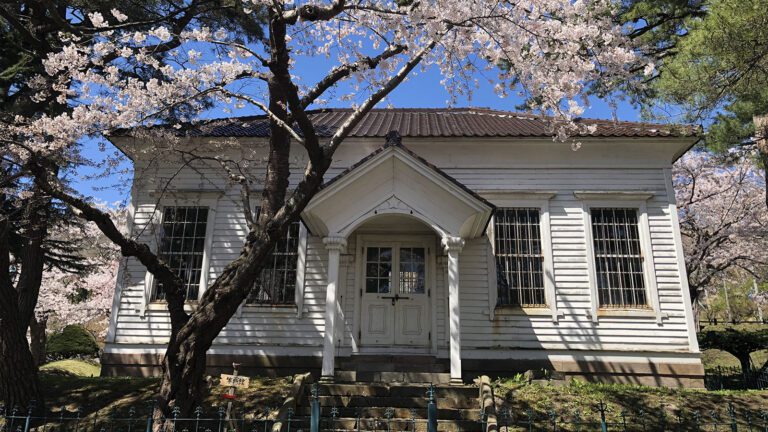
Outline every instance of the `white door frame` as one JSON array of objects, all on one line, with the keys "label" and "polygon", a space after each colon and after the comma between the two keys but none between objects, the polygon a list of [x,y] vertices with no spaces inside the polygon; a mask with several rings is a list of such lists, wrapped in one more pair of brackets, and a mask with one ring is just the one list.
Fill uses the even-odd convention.
[{"label": "white door frame", "polygon": [[[436,277],[437,236],[432,234],[357,234],[355,242],[356,246],[354,300],[353,335],[353,353],[359,353],[362,347],[360,337],[361,331],[362,293],[365,274],[365,250],[366,246],[378,243],[422,243],[427,248],[426,263],[426,283],[428,298],[428,306],[430,317],[430,335],[429,342],[422,348],[429,348],[430,354],[437,355],[437,340],[436,329],[437,325],[436,306]],[[403,352],[413,351],[414,347],[402,347]]]}]

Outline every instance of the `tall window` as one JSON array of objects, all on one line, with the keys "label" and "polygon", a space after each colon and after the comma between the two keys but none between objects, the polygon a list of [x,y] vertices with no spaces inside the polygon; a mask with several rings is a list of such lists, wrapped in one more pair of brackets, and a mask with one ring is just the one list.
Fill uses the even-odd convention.
[{"label": "tall window", "polygon": [[246,301],[246,304],[265,304],[270,305],[293,304],[295,300],[296,278],[298,255],[300,228],[301,221],[290,224],[285,237],[278,241],[275,247],[267,259],[266,264],[261,273],[257,278]]},{"label": "tall window", "polygon": [[643,258],[641,253],[637,210],[629,208],[591,208],[591,219],[594,248],[594,255],[600,307],[609,308],[647,307],[647,302],[644,275]]},{"label": "tall window", "polygon": [[[197,300],[202,273],[202,265],[205,245],[208,211],[207,207],[165,207],[163,215],[159,252],[160,257],[164,259],[170,267],[182,280],[186,299]],[[153,300],[164,300],[167,292],[159,281],[154,288]]]},{"label": "tall window", "polygon": [[543,258],[540,227],[540,210],[536,208],[498,208],[494,214],[494,246],[497,274],[498,303],[502,305],[512,305],[528,307],[537,307],[546,306],[543,271]]}]

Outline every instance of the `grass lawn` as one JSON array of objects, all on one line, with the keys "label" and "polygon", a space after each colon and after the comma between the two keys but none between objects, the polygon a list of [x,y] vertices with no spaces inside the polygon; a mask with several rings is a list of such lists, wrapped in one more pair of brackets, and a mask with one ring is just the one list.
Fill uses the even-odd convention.
[{"label": "grass lawn", "polygon": [[[126,416],[132,407],[138,417],[146,415],[159,389],[160,380],[156,378],[123,378],[80,376],[72,372],[88,367],[84,365],[68,365],[69,374],[52,366],[43,370],[41,380],[47,396],[46,403],[50,410],[59,411],[62,407],[71,412],[81,410],[82,415],[91,418],[116,413],[117,416]],[[280,407],[291,389],[291,377],[275,378],[251,377],[249,389],[237,389],[238,396],[233,405],[235,410],[250,414],[264,412],[265,407],[272,410]],[[227,400],[221,397],[226,389],[218,386],[218,378],[211,378],[202,405],[205,416],[216,417],[216,408],[226,405]]]},{"label": "grass lawn", "polygon": [[[714,349],[702,351],[702,359],[705,369],[709,370],[718,367],[740,367],[739,361],[732,355],[726,352]],[[752,362],[755,367],[761,367],[768,359],[768,350],[763,350],[752,353]]]},{"label": "grass lawn", "polygon": [[[500,411],[506,410],[520,422],[528,418],[526,412],[531,412],[540,424],[550,421],[553,414],[563,422],[574,422],[578,415],[584,421],[599,421],[599,404],[605,403],[607,422],[622,423],[622,411],[629,423],[633,423],[641,431],[643,422],[652,430],[656,430],[662,421],[669,425],[678,421],[680,412],[687,426],[683,430],[691,430],[694,413],[698,411],[703,422],[710,422],[715,418],[728,419],[728,403],[732,403],[742,424],[746,424],[746,409],[761,426],[763,421],[757,414],[768,407],[768,391],[710,391],[690,389],[673,389],[617,384],[599,384],[571,381],[558,386],[550,384],[524,383],[513,380],[497,380],[495,384],[495,394]],[[564,430],[579,429],[564,425]]]},{"label": "grass lawn", "polygon": [[99,377],[101,367],[97,364],[80,360],[66,359],[68,360],[61,360],[48,363],[42,366],[40,370],[47,373],[86,377]]}]

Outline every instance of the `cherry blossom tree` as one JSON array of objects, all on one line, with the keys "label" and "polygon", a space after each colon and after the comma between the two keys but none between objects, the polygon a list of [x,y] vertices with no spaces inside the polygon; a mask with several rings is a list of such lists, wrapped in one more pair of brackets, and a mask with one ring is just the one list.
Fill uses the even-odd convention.
[{"label": "cherry blossom tree", "polygon": [[[454,96],[469,94],[478,86],[477,75],[492,76],[499,96],[519,95],[533,108],[551,116],[552,135],[560,140],[590,132],[576,120],[583,110],[583,96],[587,90],[631,80],[630,70],[641,67],[652,73],[614,18],[618,6],[612,0],[531,0],[512,2],[495,0],[433,1],[339,0],[326,1],[250,0],[243,11],[252,17],[265,17],[264,38],[253,44],[234,40],[229,29],[201,25],[179,32],[159,24],[145,32],[124,30],[121,23],[129,18],[119,10],[88,13],[90,24],[99,31],[86,38],[76,37],[45,60],[45,71],[28,82],[41,98],[52,98],[72,108],[61,115],[18,116],[0,126],[7,156],[45,193],[77,210],[81,217],[94,223],[125,255],[141,262],[164,287],[172,330],[164,360],[157,419],[176,408],[181,416],[191,415],[204,387],[205,352],[245,299],[271,248],[320,187],[335,152],[359,121],[407,78],[429,68],[439,69],[445,85]],[[84,163],[83,139],[129,128],[142,139],[163,128],[134,128],[165,124],[178,128],[178,133],[212,106],[229,110],[258,109],[270,120],[269,154],[263,164],[267,174],[257,180],[248,174],[248,161],[227,160],[215,147],[196,152],[174,142],[174,133],[164,135],[162,151],[175,154],[187,166],[203,160],[218,164],[232,183],[242,187],[245,210],[250,208],[252,183],[260,182],[261,202],[257,218],[246,212],[249,228],[239,258],[226,265],[205,291],[193,312],[186,311],[181,280],[147,244],[123,234],[110,216],[82,196],[61,186],[58,175],[47,165],[52,161],[74,165]],[[342,125],[326,138],[317,133],[306,110],[323,104],[328,98],[347,103],[354,108]],[[331,67],[321,79],[308,85],[295,74],[300,64],[324,56]],[[308,159],[298,182],[289,186],[291,142],[300,144]],[[152,55],[153,49],[173,39],[181,42],[162,59]],[[100,165],[111,166],[111,155],[104,153]],[[142,70],[142,78],[128,72]]]},{"label": "cherry blossom tree", "polygon": [[[117,279],[120,256],[119,251],[112,242],[105,238],[99,229],[93,224],[81,225],[71,225],[56,229],[51,238],[76,246],[84,270],[76,272],[66,271],[51,265],[44,272],[36,308],[34,321],[30,327],[31,350],[37,363],[41,364],[45,357],[46,334],[49,322],[54,322],[58,328],[71,324],[87,325],[98,330],[97,336],[103,338],[106,334]],[[102,207],[115,220],[124,225],[127,212],[121,208]]]},{"label": "cherry blossom tree", "polygon": [[768,216],[764,209],[762,199],[765,182],[764,171],[749,163],[728,165],[723,163],[721,158],[704,151],[696,151],[681,158],[675,165],[673,173],[690,288],[690,294],[693,301],[697,301],[702,291],[708,288],[714,289],[728,271],[741,270],[756,276],[762,275],[768,262]]},{"label": "cherry blossom tree", "polygon": [[[0,3],[0,123],[13,123],[16,117],[36,118],[42,115],[54,116],[70,111],[72,107],[68,100],[42,96],[32,85],[35,75],[46,75],[43,62],[49,55],[59,52],[75,38],[82,41],[92,40],[102,29],[86,18],[90,12],[109,15],[117,4],[123,11],[118,13],[121,32],[144,32],[161,24],[177,34],[192,25],[225,25],[238,40],[251,40],[262,36],[261,18],[247,15],[237,3],[206,0],[127,2],[116,0],[86,0],[75,2],[64,0],[10,0]],[[0,399],[10,405],[18,404],[23,407],[33,399],[40,410],[44,407],[44,395],[38,384],[37,373],[26,337],[27,329],[34,332],[37,324],[33,317],[44,271],[52,262],[58,270],[77,271],[77,260],[68,244],[51,242],[48,233],[61,229],[61,225],[73,222],[71,213],[30,181],[26,171],[11,156],[10,144],[0,140]],[[68,157],[55,156],[44,161],[48,170],[66,180],[83,165],[88,165],[88,161],[77,159],[70,166]],[[176,37],[148,49],[154,57],[162,60],[164,53],[179,46],[180,42]],[[125,69],[127,75],[144,79],[141,69]]]}]

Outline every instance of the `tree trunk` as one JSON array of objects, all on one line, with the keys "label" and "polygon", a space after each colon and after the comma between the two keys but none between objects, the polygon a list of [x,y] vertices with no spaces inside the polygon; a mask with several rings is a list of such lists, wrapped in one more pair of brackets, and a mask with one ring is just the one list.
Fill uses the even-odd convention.
[{"label": "tree trunk", "polygon": [[46,352],[47,336],[46,332],[47,328],[47,317],[43,317],[38,319],[34,316],[30,322],[30,349],[35,365],[40,366],[44,364],[46,360]]},{"label": "tree trunk", "polygon": [[[42,395],[39,390],[37,368],[33,361],[26,336],[26,326],[19,325],[20,316],[18,302],[18,295],[12,283],[9,271],[10,265],[10,257],[8,243],[8,236],[10,228],[10,222],[0,216],[0,399],[6,406],[11,408],[15,406],[26,407],[33,401],[37,401],[37,406],[42,406]],[[4,197],[0,195],[0,204]]]},{"label": "tree trunk", "polygon": [[2,295],[2,318],[0,322],[0,400],[8,407],[28,407],[30,403],[34,401],[36,406],[43,407],[43,396],[39,390],[37,367],[32,357],[26,337],[17,324],[6,318],[12,314],[8,314],[6,309],[7,297]]},{"label": "tree trunk", "polygon": [[751,357],[749,353],[745,354],[741,353],[737,357],[739,361],[741,366],[743,379],[745,388],[752,388],[754,379],[751,368]]}]

